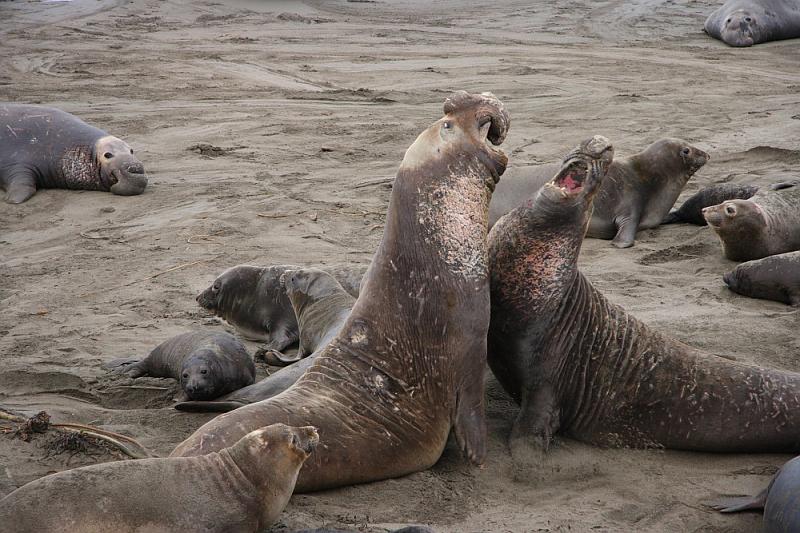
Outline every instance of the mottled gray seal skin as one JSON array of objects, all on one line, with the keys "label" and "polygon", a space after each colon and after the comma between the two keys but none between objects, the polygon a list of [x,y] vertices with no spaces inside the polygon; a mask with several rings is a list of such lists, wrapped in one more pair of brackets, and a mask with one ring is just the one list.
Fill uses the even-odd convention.
[{"label": "mottled gray seal skin", "polygon": [[[594,203],[594,210],[586,237],[610,239],[615,246],[623,248],[633,246],[636,232],[641,229],[650,229],[658,226],[673,205],[687,182],[709,159],[708,154],[680,139],[666,138],[655,142],[642,151],[630,157],[615,159],[608,170],[609,179],[603,181]],[[490,207],[490,227],[503,215],[533,196],[561,167],[560,163],[517,169],[510,169],[508,175],[499,183]]]},{"label": "mottled gray seal skin", "polygon": [[297,354],[304,354],[295,361],[278,353],[271,356],[280,359],[280,363],[293,363],[290,368],[283,369],[254,384],[232,392],[213,401],[180,402],[174,406],[177,410],[193,412],[226,412],[253,403],[270,398],[284,391],[296,382],[311,365],[314,358],[341,330],[354,305],[355,300],[332,275],[319,269],[300,269],[296,270],[286,270],[282,276],[282,282],[296,314],[300,330],[300,349]]},{"label": "mottled gray seal skin", "polygon": [[0,500],[0,533],[156,533],[200,531],[207,532],[257,532],[275,522],[290,499],[300,468],[318,444],[318,435],[314,427],[293,428],[280,423],[251,432],[230,447],[200,457],[158,458],[111,462],[82,467],[46,476],[27,484]]},{"label": "mottled gray seal skin", "polygon": [[255,366],[252,359],[240,341],[228,333],[192,331],[176,336],[162,343],[152,350],[148,356],[140,361],[128,359],[112,361],[103,366],[125,372],[134,378],[142,376],[169,377],[179,381],[182,389],[189,398],[196,400],[210,400],[253,383],[255,378]]},{"label": "mottled gray seal skin", "polygon": [[122,140],[85,123],[73,115],[57,109],[34,105],[12,104],[0,104],[0,187],[6,191],[5,201],[14,204],[22,203],[31,197],[39,188],[53,188],[108,191],[118,195],[137,195],[143,192],[148,182],[142,163],[134,156],[132,148]]},{"label": "mottled gray seal skin", "polygon": [[764,514],[763,521],[763,533],[787,533],[800,531],[800,457],[796,457],[783,465],[765,489],[755,496],[729,497],[716,500],[705,504],[723,513],[730,513],[748,510],[763,510]]},{"label": "mottled gray seal skin", "polygon": [[174,449],[172,456],[200,455],[220,449],[252,429],[278,420],[294,424],[301,420],[317,427],[325,444],[301,470],[296,489],[303,492],[393,478],[429,468],[440,458],[451,431],[467,460],[479,465],[486,456],[484,374],[489,312],[489,294],[486,237],[490,196],[508,161],[504,153],[490,146],[502,144],[510,122],[502,103],[491,94],[472,95],[460,90],[445,100],[444,116],[425,130],[407,150],[392,188],[383,237],[371,264],[354,307],[342,330],[323,350],[296,384],[280,395],[215,417]]},{"label": "mottled gray seal skin", "polygon": [[[433,529],[427,526],[420,526],[408,526],[394,530],[388,533],[436,533]],[[294,533],[357,533],[356,531],[324,528],[319,528],[317,529],[307,529],[294,531]]]},{"label": "mottled gray seal skin", "polygon": [[[593,194],[603,177],[596,151],[580,150],[577,159],[567,158],[561,172],[525,206],[516,209],[498,221],[489,234],[489,259],[491,278],[491,321],[488,343],[488,363],[503,387],[521,406],[510,439],[512,453],[540,457],[548,448],[556,432],[591,444],[618,447],[653,447],[716,452],[787,452],[800,450],[800,374],[759,368],[705,353],[658,333],[604,298],[578,270],[578,257],[591,211]],[[587,176],[567,179],[572,172]]]},{"label": "mottled gray seal skin", "polygon": [[800,185],[787,182],[767,188],[763,188],[748,200],[729,200],[715,206],[705,208],[701,211],[708,224],[720,239],[725,257],[734,261],[748,261],[796,250],[800,250]]},{"label": "mottled gray seal skin", "polygon": [[707,187],[699,191],[684,201],[680,208],[671,210],[661,224],[686,223],[703,226],[707,224],[702,212],[704,208],[716,205],[728,200],[739,199],[750,199],[758,190],[759,186],[744,184],[722,183]]},{"label": "mottled gray seal skin", "polygon": [[765,42],[779,40],[796,38],[800,37],[800,4],[795,0],[728,0],[708,17],[705,23],[704,28],[707,34],[734,47],[746,47]]},{"label": "mottled gray seal skin", "polygon": [[732,291],[745,296],[776,301],[795,306],[800,306],[800,250],[766,257],[758,260],[750,261],[738,265],[734,270],[723,275],[724,282]]},{"label": "mottled gray seal skin", "polygon": [[[201,307],[213,312],[236,328],[245,338],[266,343],[263,351],[275,350],[279,352],[298,341],[299,335],[297,320],[290,301],[280,280],[285,270],[303,268],[295,265],[277,265],[266,267],[239,265],[226,270],[211,285],[197,296],[196,300]],[[354,265],[350,267],[334,267],[326,268],[352,296],[357,296],[366,266]]]}]

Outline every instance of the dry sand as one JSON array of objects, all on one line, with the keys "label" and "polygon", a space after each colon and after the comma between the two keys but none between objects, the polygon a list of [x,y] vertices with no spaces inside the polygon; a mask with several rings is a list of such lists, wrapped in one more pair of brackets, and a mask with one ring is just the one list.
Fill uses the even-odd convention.
[{"label": "dry sand", "polygon": [[[30,414],[45,408],[56,420],[90,423],[133,436],[163,455],[209,417],[172,411],[173,381],[109,379],[99,365],[111,358],[146,354],[156,343],[190,328],[226,328],[197,308],[193,297],[226,267],[240,263],[367,263],[379,240],[389,193],[387,184],[415,135],[440,116],[443,98],[454,89],[495,92],[506,104],[513,122],[505,147],[514,165],[553,161],[583,138],[599,132],[613,140],[620,155],[633,153],[662,136],[683,137],[712,154],[711,162],[690,181],[683,199],[705,185],[725,181],[765,184],[798,173],[800,157],[800,40],[733,49],[704,35],[701,24],[718,2],[682,0],[628,2],[497,0],[493,2],[336,0],[327,2],[218,2],[77,0],[73,2],[0,1],[0,100],[58,106],[129,141],[145,164],[152,181],[142,197],[120,197],[96,192],[42,191],[22,206],[0,205],[0,405]],[[577,476],[571,470],[527,472],[514,466],[504,442],[517,409],[489,378],[490,449],[483,469],[467,466],[452,446],[433,469],[400,479],[293,498],[274,531],[324,524],[376,532],[396,524],[427,523],[442,531],[759,531],[759,514],[722,516],[702,507],[700,501],[719,494],[756,492],[789,456],[696,454],[667,451],[601,450],[566,441],[552,455],[555,468],[581,461]],[[587,240],[581,260],[585,274],[611,299],[651,325],[693,345],[760,365],[799,371],[798,313],[785,305],[742,298],[725,289],[720,274],[731,268],[710,229],[684,225],[641,232],[633,249],[617,250],[606,241]],[[28,442],[0,435],[0,496],[48,472],[115,458],[109,454],[46,457],[44,435]]]}]

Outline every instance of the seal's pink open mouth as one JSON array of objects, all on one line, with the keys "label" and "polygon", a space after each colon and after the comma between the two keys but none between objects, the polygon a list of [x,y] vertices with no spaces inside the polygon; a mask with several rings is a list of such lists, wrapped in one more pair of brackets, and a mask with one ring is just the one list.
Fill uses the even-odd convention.
[{"label": "seal's pink open mouth", "polygon": [[588,166],[583,161],[575,161],[569,165],[559,173],[553,181],[554,184],[569,194],[575,194],[583,190],[584,183],[588,173]]}]

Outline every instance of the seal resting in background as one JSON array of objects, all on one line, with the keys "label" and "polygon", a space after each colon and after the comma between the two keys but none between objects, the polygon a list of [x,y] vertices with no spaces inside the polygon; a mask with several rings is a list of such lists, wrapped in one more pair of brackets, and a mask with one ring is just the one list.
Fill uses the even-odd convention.
[{"label": "seal resting in background", "polygon": [[[282,281],[297,317],[300,330],[300,354],[305,350],[310,351],[308,356],[256,383],[232,392],[213,401],[178,402],[174,407],[180,411],[201,412],[227,412],[245,405],[270,398],[284,391],[294,384],[311,364],[316,355],[336,336],[343,326],[353,307],[355,300],[336,280],[332,275],[318,269],[301,269],[297,270],[286,270],[282,276]],[[279,353],[272,355],[284,364],[291,361]]]},{"label": "seal resting in background", "polygon": [[[215,313],[233,326],[247,339],[265,342],[264,353],[273,350],[280,352],[298,340],[299,336],[297,321],[290,301],[280,281],[281,276],[286,270],[302,268],[294,265],[279,265],[264,267],[245,265],[238,265],[225,271],[206,289],[197,296],[196,300],[200,306]],[[332,267],[327,269],[351,295],[357,296],[361,280],[366,267],[360,266]]]},{"label": "seal resting in background", "polygon": [[487,451],[484,400],[484,373],[489,314],[489,293],[486,240],[490,196],[508,161],[504,153],[489,144],[499,145],[504,139],[510,122],[501,102],[490,94],[472,95],[460,90],[445,100],[445,116],[426,129],[407,150],[394,182],[383,237],[363,282],[358,300],[340,333],[327,345],[296,384],[281,395],[217,416],[176,447],[172,456],[199,455],[225,447],[252,429],[277,421],[316,425],[326,444],[300,472],[297,491],[309,491],[391,478],[426,469],[439,459],[452,427],[460,447],[471,462],[481,464]]},{"label": "seal resting in background", "polygon": [[758,191],[759,187],[754,185],[726,183],[722,183],[707,187],[699,191],[683,202],[680,208],[671,210],[661,224],[681,223],[682,222],[702,226],[707,224],[702,212],[703,208],[717,205],[727,200],[738,199],[749,199]]},{"label": "seal resting in background", "polygon": [[723,513],[730,513],[748,510],[763,510],[764,514],[763,521],[763,533],[780,533],[800,531],[800,457],[796,457],[783,465],[765,489],[755,496],[729,497],[713,501],[705,504]]},{"label": "seal resting in background", "polygon": [[85,123],[73,115],[57,109],[34,105],[12,104],[0,104],[0,186],[6,191],[5,202],[16,204],[26,201],[40,188],[53,188],[109,191],[118,195],[137,195],[143,193],[148,181],[142,164],[134,155],[133,149],[122,140]]},{"label": "seal resting in background", "polygon": [[723,275],[724,282],[731,290],[739,294],[750,297],[777,301],[794,306],[800,306],[800,250],[766,257],[758,260],[750,261],[738,265],[734,270]]},{"label": "seal resting in background", "polygon": [[[614,160],[608,170],[609,179],[605,180],[597,193],[587,236],[602,239],[613,239],[611,244],[623,248],[633,246],[637,230],[657,227],[674,204],[687,182],[709,159],[708,154],[680,139],[666,138],[655,142],[641,152],[626,158]],[[512,169],[498,186],[490,207],[490,227],[504,214],[520,205],[544,185],[560,168],[560,163]]]},{"label": "seal resting in background", "polygon": [[748,200],[730,200],[702,210],[703,216],[720,239],[725,257],[734,261],[747,261],[792,251],[800,250],[800,185],[791,183],[782,183],[761,190]]},{"label": "seal resting in background", "polygon": [[765,42],[779,40],[796,38],[800,37],[800,4],[795,0],[728,0],[710,15],[705,22],[704,28],[707,34],[733,47],[746,47]]},{"label": "seal resting in background", "polygon": [[763,369],[702,352],[654,331],[616,305],[609,303],[577,269],[577,260],[590,215],[593,198],[603,178],[610,144],[595,136],[566,158],[560,172],[529,203],[501,218],[488,235],[491,281],[491,321],[488,343],[488,361],[500,384],[522,406],[511,433],[511,453],[545,452],[557,432],[591,444],[603,446],[653,447],[718,452],[786,452],[800,449],[800,374]]},{"label": "seal resting in background", "polygon": [[240,341],[228,333],[194,331],[178,335],[160,344],[144,359],[119,359],[108,362],[103,366],[109,369],[126,373],[134,378],[143,376],[168,377],[178,380],[187,397],[196,400],[209,400],[254,383],[256,365]]},{"label": "seal resting in background", "polygon": [[230,447],[201,457],[141,459],[103,463],[60,472],[32,481],[0,500],[0,533],[104,533],[108,532],[127,533],[192,531],[217,532],[259,532],[276,520],[290,499],[301,466],[317,445],[318,437],[314,427],[293,428],[280,423],[252,431]]}]

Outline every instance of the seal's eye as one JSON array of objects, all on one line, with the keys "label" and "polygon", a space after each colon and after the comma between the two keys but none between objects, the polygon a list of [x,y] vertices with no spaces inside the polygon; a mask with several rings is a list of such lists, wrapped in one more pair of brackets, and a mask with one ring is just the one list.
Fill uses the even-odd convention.
[{"label": "seal's eye", "polygon": [[688,156],[690,154],[690,150],[688,147],[684,147],[681,151],[681,152],[684,156]]},{"label": "seal's eye", "polygon": [[220,289],[220,284],[218,283],[216,283],[212,285],[212,292],[218,292]]},{"label": "seal's eye", "polygon": [[188,373],[183,373],[182,376],[184,379],[188,379],[189,376]]},{"label": "seal's eye", "polygon": [[728,205],[725,207],[725,211],[727,214],[732,216],[736,214],[736,210],[734,206],[730,205]]},{"label": "seal's eye", "polygon": [[199,372],[203,375],[207,374],[207,370],[205,369],[203,369]]},{"label": "seal's eye", "polygon": [[752,18],[750,17],[746,17],[745,20],[747,23],[751,23],[752,22]]},{"label": "seal's eye", "polygon": [[726,20],[726,24],[730,24],[731,20],[731,18],[729,18]]},{"label": "seal's eye", "polygon": [[130,149],[130,154],[132,155],[134,154],[134,150],[132,149]]},{"label": "seal's eye", "polygon": [[104,158],[109,159],[113,158],[113,153],[109,152],[107,152],[104,154]]},{"label": "seal's eye", "polygon": [[445,121],[442,126],[445,130],[451,130],[453,126],[452,122],[449,121]]}]

